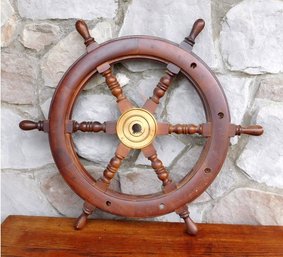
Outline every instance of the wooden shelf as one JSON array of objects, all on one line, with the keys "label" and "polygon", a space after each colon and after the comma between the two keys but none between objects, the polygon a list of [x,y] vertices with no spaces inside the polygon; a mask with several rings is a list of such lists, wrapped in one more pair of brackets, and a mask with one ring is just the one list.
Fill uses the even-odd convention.
[{"label": "wooden shelf", "polygon": [[187,235],[184,231],[184,224],[174,223],[100,220],[90,220],[85,228],[79,232],[73,229],[74,219],[66,218],[33,217],[23,216],[10,216],[2,223],[2,256],[41,256],[94,256],[98,257],[107,256],[115,257],[119,256],[123,257],[144,256],[168,256],[172,257],[183,256],[223,256],[228,257],[245,256],[276,257],[283,256],[283,227],[275,226],[254,226],[232,225],[199,224],[199,231],[198,235],[194,237]]}]

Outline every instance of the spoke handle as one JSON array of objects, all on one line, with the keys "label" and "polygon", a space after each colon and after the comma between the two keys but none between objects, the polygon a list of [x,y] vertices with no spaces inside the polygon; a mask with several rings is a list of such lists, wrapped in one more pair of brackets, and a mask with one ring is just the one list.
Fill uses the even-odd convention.
[{"label": "spoke handle", "polygon": [[95,42],[94,38],[92,37],[91,36],[87,25],[85,21],[83,20],[78,20],[75,25],[78,32],[83,38],[84,39],[84,43],[86,46],[90,45],[90,44]]},{"label": "spoke handle", "polygon": [[184,206],[176,210],[176,213],[183,219],[184,219],[186,225],[187,233],[193,236],[197,234],[198,230],[197,226],[194,222],[190,217],[190,213],[188,209],[187,205]]},{"label": "spoke handle", "polygon": [[198,36],[203,29],[205,25],[205,21],[203,19],[199,19],[195,21],[193,25],[192,29],[189,36],[185,38],[185,41],[190,45],[193,47],[194,46],[196,37]]},{"label": "spoke handle", "polygon": [[49,128],[49,121],[47,120],[41,120],[37,122],[36,122],[29,120],[24,120],[19,123],[19,127],[23,130],[27,131],[31,130],[35,130],[36,129],[40,131],[48,132]]},{"label": "spoke handle", "polygon": [[239,125],[237,126],[236,127],[236,133],[234,134],[238,135],[245,134],[255,136],[259,136],[263,134],[264,130],[262,126],[258,125],[251,125],[247,127],[243,127]]}]

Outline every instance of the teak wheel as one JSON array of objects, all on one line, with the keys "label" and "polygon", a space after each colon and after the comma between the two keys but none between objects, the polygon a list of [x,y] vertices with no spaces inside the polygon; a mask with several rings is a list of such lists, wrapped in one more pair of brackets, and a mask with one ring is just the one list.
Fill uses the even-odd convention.
[{"label": "teak wheel", "polygon": [[[84,226],[88,215],[97,207],[107,212],[128,217],[149,217],[162,215],[175,211],[186,221],[188,233],[193,234],[197,233],[197,228],[190,218],[188,209],[186,205],[200,195],[212,182],[220,170],[226,156],[231,136],[243,134],[260,135],[264,132],[261,126],[256,125],[245,128],[230,123],[230,116],[227,101],[219,82],[204,62],[192,52],[195,38],[200,33],[204,26],[204,21],[200,19],[196,21],[190,34],[180,45],[156,37],[144,36],[121,37],[98,45],[89,34],[86,24],[80,20],[76,23],[76,28],[85,40],[87,52],[72,65],[61,80],[56,90],[50,107],[49,120],[36,122],[22,121],[19,126],[24,130],[38,129],[49,133],[49,141],[54,160],[61,174],[69,185],[85,202],[82,214],[75,225],[78,229]],[[189,124],[172,124],[158,122],[153,115],[161,99],[178,73],[182,73],[195,87],[203,103],[206,115],[206,123],[197,125]],[[193,134],[197,133],[207,138],[205,145],[199,159],[191,171],[179,183],[175,183],[159,158],[153,144],[155,137],[173,133],[182,134]],[[136,107],[128,100],[111,69],[115,63],[133,59],[142,59],[158,61],[167,65],[167,70],[154,90],[152,95],[141,108]],[[141,149],[146,158],[150,160],[153,169],[163,185],[162,192],[143,196],[128,195],[113,191],[108,187],[122,162],[127,156],[131,149]],[[94,121],[77,122],[72,120],[72,112],[75,101],[90,78],[98,72],[104,77],[107,85],[116,99],[121,115],[117,121],[108,121],[101,123]],[[99,180],[95,180],[82,165],[73,147],[72,134],[77,131],[88,132],[103,132],[111,134],[117,134],[120,142],[113,157]]]}]

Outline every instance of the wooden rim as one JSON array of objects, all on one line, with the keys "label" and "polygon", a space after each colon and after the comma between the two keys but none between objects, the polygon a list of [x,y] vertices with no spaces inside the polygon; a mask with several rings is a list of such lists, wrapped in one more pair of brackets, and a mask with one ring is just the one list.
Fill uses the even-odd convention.
[{"label": "wooden rim", "polygon": [[[58,86],[52,100],[49,115],[49,140],[52,154],[59,171],[70,186],[82,199],[101,209],[114,214],[131,217],[146,217],[162,215],[173,211],[193,200],[203,192],[212,182],[220,170],[227,154],[229,143],[229,134],[230,114],[225,96],[219,82],[204,62],[194,54],[184,50],[174,43],[159,38],[147,36],[134,36],[115,39],[102,44],[92,51],[82,56],[65,74]],[[165,63],[172,63],[180,68],[182,73],[193,83],[201,98],[205,108],[207,121],[211,123],[211,135],[207,140],[199,159],[193,168],[193,172],[189,174],[177,185],[177,189],[167,193],[139,196],[127,195],[98,187],[95,180],[90,176],[80,162],[74,149],[71,135],[66,132],[67,121],[71,119],[73,105],[83,87],[92,75],[96,73],[97,67],[107,62],[111,64],[126,60],[139,58],[159,61]]]}]

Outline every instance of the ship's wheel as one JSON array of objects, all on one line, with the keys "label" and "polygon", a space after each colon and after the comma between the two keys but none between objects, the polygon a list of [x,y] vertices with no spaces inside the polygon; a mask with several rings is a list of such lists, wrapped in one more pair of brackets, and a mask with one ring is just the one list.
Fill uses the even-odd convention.
[{"label": "ship's wheel", "polygon": [[[260,135],[264,132],[261,126],[255,125],[244,128],[239,125],[231,124],[229,110],[225,95],[218,80],[205,63],[192,52],[195,39],[204,27],[204,21],[200,19],[194,23],[191,33],[179,45],[160,38],[148,36],[131,36],[118,38],[99,44],[90,36],[86,23],[81,20],[77,21],[76,28],[85,41],[86,53],[82,56],[70,67],[61,80],[54,94],[50,107],[48,120],[34,122],[25,120],[20,123],[20,127],[24,130],[37,129],[48,133],[50,146],[55,162],[61,174],[72,189],[85,201],[82,213],[75,224],[75,228],[80,229],[86,224],[87,218],[96,208],[115,214],[130,217],[150,217],[162,215],[175,211],[184,219],[189,234],[197,234],[197,228],[194,222],[190,219],[187,204],[202,194],[212,182],[220,170],[224,161],[229,147],[230,137],[241,134]],[[202,101],[206,116],[206,123],[196,125],[192,124],[171,124],[157,121],[154,115],[160,100],[164,95],[174,79],[179,74],[183,74],[193,85],[197,91]],[[154,60],[167,65],[165,73],[155,88],[151,97],[140,107],[135,106],[127,98],[112,71],[111,67],[117,63],[133,59]],[[206,142],[199,158],[195,165],[181,181],[177,183],[173,181],[168,170],[164,166],[157,153],[153,143],[156,137],[173,133],[190,135],[196,133],[206,138]],[[121,114],[118,120],[101,123],[94,121],[79,122],[72,120],[72,111],[76,100],[89,79],[96,73],[100,73],[103,77],[112,94],[116,98],[118,108]],[[162,185],[162,192],[148,195],[129,195],[114,191],[109,188],[111,181],[119,169],[122,162],[132,149],[140,149],[146,158],[151,161],[151,165]],[[73,145],[72,133],[83,132],[116,134],[120,142],[113,157],[104,171],[103,175],[100,179],[96,180],[91,176],[81,163]]]}]

